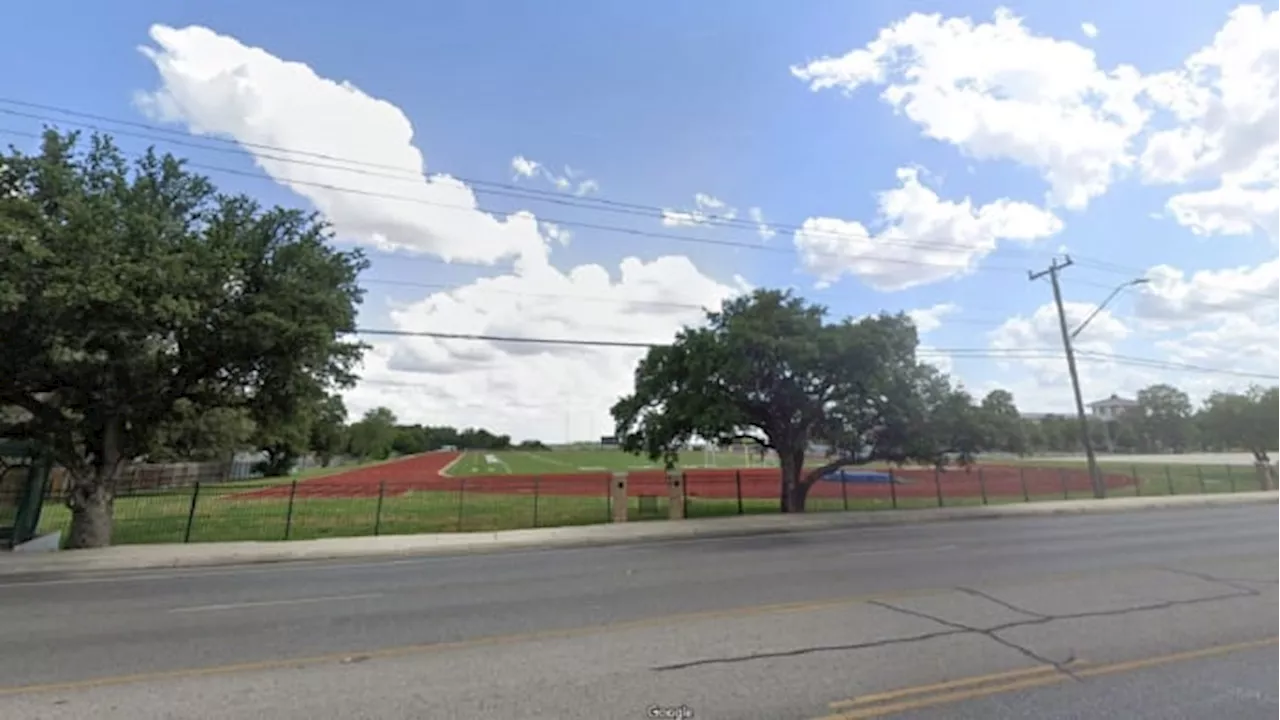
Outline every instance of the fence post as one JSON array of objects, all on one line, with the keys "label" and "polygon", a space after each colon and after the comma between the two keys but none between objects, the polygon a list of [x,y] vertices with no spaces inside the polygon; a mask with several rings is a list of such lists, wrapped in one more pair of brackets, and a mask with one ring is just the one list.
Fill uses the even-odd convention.
[{"label": "fence post", "polygon": [[978,480],[980,488],[981,501],[984,506],[988,505],[988,497],[983,468],[979,465],[978,472]]},{"label": "fence post", "polygon": [[1059,468],[1058,473],[1064,501],[1069,499],[1069,485],[1067,481],[1066,471],[1065,468]]},{"label": "fence post", "polygon": [[1166,478],[1168,491],[1170,496],[1176,495],[1175,486],[1172,476],[1170,466],[1166,464],[1165,469]]},{"label": "fence post", "polygon": [[193,486],[193,490],[190,502],[186,526],[184,532],[183,543],[185,544],[190,542],[191,535],[201,484],[198,480]]},{"label": "fence post", "polygon": [[615,472],[612,477],[609,496],[610,510],[610,521],[614,523],[626,522],[628,518],[629,503],[628,496],[628,472]]},{"label": "fence post", "polygon": [[1019,466],[1019,476],[1020,484],[1024,500],[1024,502],[1029,503],[1030,501],[1028,486],[1027,486],[1025,474],[1026,466]]},{"label": "fence post", "polygon": [[739,515],[745,514],[744,509],[744,505],[741,472],[740,470],[735,470],[735,483],[736,489],[737,511]]},{"label": "fence post", "polygon": [[540,476],[535,476],[534,479],[533,504],[533,528],[539,528],[539,508],[540,486]]},{"label": "fence post", "polygon": [[380,535],[380,529],[383,506],[385,494],[385,479],[379,481],[379,491],[376,504],[374,528],[373,533],[375,537]]},{"label": "fence post", "polygon": [[299,484],[295,478],[291,483],[286,514],[286,519],[284,531],[284,540],[289,540],[291,532],[291,528],[297,485]]},{"label": "fence post", "polygon": [[1200,494],[1204,494],[1207,492],[1205,479],[1203,471],[1203,466],[1197,464],[1196,467],[1198,479],[1198,483]]},{"label": "fence post", "polygon": [[1131,472],[1134,480],[1135,490],[1135,496],[1141,497],[1142,493],[1141,489],[1142,483],[1142,479],[1137,470],[1136,465],[1131,465]]},{"label": "fence post", "polygon": [[460,477],[458,485],[458,497],[457,520],[456,531],[461,532],[463,528],[465,499],[465,477]]},{"label": "fence post", "polygon": [[889,474],[889,482],[891,501],[891,509],[897,509],[898,506],[896,489],[897,481],[893,469],[890,467]]},{"label": "fence post", "polygon": [[940,480],[941,469],[935,465],[934,472],[935,488],[937,503],[938,507],[943,507],[944,505],[943,495]]},{"label": "fence post", "polygon": [[685,519],[684,488],[684,473],[679,471],[669,471],[667,475],[669,520]]},{"label": "fence post", "polygon": [[1236,492],[1236,488],[1234,476],[1232,470],[1232,465],[1225,465],[1227,478],[1229,485],[1229,492],[1234,493]]},{"label": "fence post", "polygon": [[847,512],[849,510],[848,495],[847,491],[848,483],[844,481],[843,476],[841,479],[841,486],[842,504],[843,510]]}]

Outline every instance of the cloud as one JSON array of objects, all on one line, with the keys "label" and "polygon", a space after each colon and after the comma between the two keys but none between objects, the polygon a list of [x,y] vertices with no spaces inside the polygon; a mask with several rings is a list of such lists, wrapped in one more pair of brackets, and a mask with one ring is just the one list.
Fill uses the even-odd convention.
[{"label": "cloud", "polygon": [[[1046,303],[1028,315],[1016,314],[987,334],[990,348],[1005,355],[993,363],[1001,372],[999,381],[977,385],[987,390],[1002,386],[1011,390],[1023,410],[1044,412],[1073,410],[1070,378],[1064,353],[1057,309],[1053,303]],[[1087,329],[1073,344],[1080,356],[1092,353],[1115,354],[1117,344],[1131,335],[1130,328],[1108,310],[1102,310],[1090,323]],[[1078,357],[1078,366],[1082,388],[1088,388],[1086,395],[1106,396],[1114,392],[1115,378],[1124,375],[1124,368],[1108,360]],[[1077,328],[1096,307],[1088,303],[1068,302],[1063,305],[1069,328]]]},{"label": "cloud", "polygon": [[664,226],[673,227],[689,227],[710,225],[718,220],[734,220],[737,216],[737,209],[730,206],[722,200],[714,196],[701,192],[695,193],[693,209],[686,210],[668,209],[661,209],[661,221]]},{"label": "cloud", "polygon": [[762,209],[758,207],[750,207],[747,212],[748,216],[752,222],[756,223],[757,227],[757,234],[763,242],[771,239],[778,233],[765,220],[764,214]]},{"label": "cloud", "polygon": [[[369,96],[353,86],[319,76],[304,63],[287,61],[202,27],[173,28],[157,25],[150,30],[154,46],[142,50],[159,71],[160,88],[139,95],[140,104],[158,117],[185,124],[193,133],[223,135],[238,141],[269,176],[313,203],[333,224],[340,238],[386,249],[402,249],[449,259],[488,262],[515,258],[512,271],[396,307],[389,318],[394,330],[529,337],[588,338],[647,343],[669,341],[680,327],[703,319],[703,311],[748,287],[740,278],[727,283],[706,276],[684,256],[664,256],[648,262],[629,257],[612,269],[594,263],[563,270],[550,264],[551,249],[568,241],[563,229],[522,212],[501,219],[478,210],[470,187],[445,175],[423,175],[424,163],[407,116],[390,101]],[[644,350],[420,338],[376,339],[362,369],[362,383],[345,397],[353,415],[379,405],[390,407],[404,421],[484,426],[520,437],[562,439],[567,415],[576,438],[609,433],[608,407],[631,387],[634,365]],[[260,144],[406,168],[404,179],[354,173],[274,159]],[[519,157],[512,171],[536,173],[542,164]],[[450,205],[411,203],[383,198],[391,193]],[[350,187],[360,193],[341,192],[301,182]],[[566,169],[565,179],[585,183],[578,171]]]},{"label": "cloud", "polygon": [[535,161],[530,160],[522,156],[518,155],[511,160],[512,169],[518,177],[530,178],[537,174],[541,168],[540,164]]},{"label": "cloud", "polygon": [[[288,62],[202,27],[176,29],[157,24],[150,33],[155,46],[140,49],[160,73],[162,88],[136,96],[140,106],[156,119],[185,122],[192,133],[232,137],[240,142],[357,160],[382,167],[401,168],[402,174],[351,172],[351,166],[336,162],[301,162],[280,152],[254,151],[254,162],[276,181],[308,200],[333,223],[336,233],[347,239],[384,249],[397,249],[471,262],[492,263],[507,259],[535,261],[545,257],[546,245],[530,215],[518,214],[501,219],[477,210],[476,196],[467,185],[447,175],[427,173],[423,155],[411,142],[414,129],[400,108],[367,95],[352,84],[319,77],[305,64]],[[358,193],[338,191],[333,187],[354,188]]]},{"label": "cloud", "polygon": [[590,178],[579,179],[583,173],[566,166],[563,174],[559,175],[549,170],[544,164],[527,158],[522,155],[516,155],[511,162],[511,166],[517,180],[521,178],[529,179],[539,177],[544,179],[554,187],[561,191],[570,192],[574,195],[580,197],[598,193],[600,189],[599,183],[595,180]]},{"label": "cloud", "polygon": [[1280,10],[1264,14],[1259,6],[1242,6],[1232,11],[1210,44],[1191,55],[1179,69],[1147,78],[1147,95],[1173,118],[1173,126],[1150,134],[1139,161],[1145,182],[1172,184],[1211,182],[1215,187],[1176,194],[1169,199],[1166,208],[1175,221],[1202,235],[1248,235],[1259,229],[1276,239],[1280,198]]},{"label": "cloud", "polygon": [[872,41],[841,56],[821,58],[792,68],[792,73],[815,91],[838,89],[850,94],[866,85],[884,86],[880,98],[921,127],[924,136],[954,145],[970,156],[980,160],[1007,159],[1039,170],[1049,185],[1049,201],[1082,210],[1091,199],[1104,193],[1117,176],[1133,164],[1129,143],[1142,129],[1149,114],[1136,102],[1142,89],[1141,76],[1132,66],[1101,70],[1093,51],[1077,44],[1031,33],[1011,11],[999,8],[990,23],[916,12],[884,29]]},{"label": "cloud", "polygon": [[927,308],[915,309],[906,311],[906,313],[916,325],[917,331],[921,334],[929,333],[941,327],[943,319],[959,310],[959,306],[953,303],[941,303]]},{"label": "cloud", "polygon": [[1096,25],[1090,22],[1083,22],[1080,27],[1083,34],[1090,38],[1093,38],[1097,37],[1099,31]]},{"label": "cloud", "polygon": [[[1280,378],[1280,317],[1277,313],[1280,259],[1255,266],[1187,273],[1167,265],[1155,266],[1146,275],[1152,282],[1135,291],[1130,317],[1123,319],[1112,312],[1121,305],[1101,311],[1075,341],[1082,389],[1087,400],[1116,393],[1131,396],[1143,387],[1162,382],[1179,386],[1197,402],[1215,390],[1239,390],[1264,379],[1222,373],[1218,370]],[[1071,389],[1055,307],[1046,303],[1029,316],[1015,315],[987,335],[992,349],[1009,352],[1023,351],[1023,357],[998,360],[999,378],[981,385],[989,389],[1001,384],[1014,392],[1022,409],[1045,412],[1072,412]],[[1088,303],[1065,303],[1068,326],[1075,329],[1096,306]],[[1091,355],[1097,353],[1155,359],[1159,364],[1145,365]],[[1038,357],[1026,356],[1029,348],[1047,350]]]},{"label": "cloud", "polygon": [[1158,334],[1153,341],[1161,356],[1184,363],[1280,377],[1280,259],[1274,259],[1255,266],[1199,271],[1189,275],[1168,265],[1155,266],[1146,275],[1153,281],[1143,288],[1135,304],[1134,316]]},{"label": "cloud", "polygon": [[1003,199],[975,208],[967,198],[959,202],[946,201],[920,182],[917,169],[903,168],[896,172],[902,186],[880,193],[878,200],[880,220],[885,228],[873,235],[861,222],[825,217],[808,218],[794,235],[794,243],[800,255],[802,268],[827,285],[848,274],[882,291],[900,290],[967,274],[1003,240],[1028,243],[1054,235],[1062,229],[1062,223],[1054,214],[1030,204]]}]

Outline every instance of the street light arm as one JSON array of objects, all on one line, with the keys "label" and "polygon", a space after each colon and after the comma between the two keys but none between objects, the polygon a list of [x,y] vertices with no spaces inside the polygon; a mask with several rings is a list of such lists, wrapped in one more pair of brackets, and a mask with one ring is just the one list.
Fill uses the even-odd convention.
[{"label": "street light arm", "polygon": [[1070,332],[1070,337],[1074,340],[1089,324],[1112,300],[1127,288],[1133,286],[1150,282],[1144,278],[1140,278],[1124,283],[1113,290],[1074,330]]}]

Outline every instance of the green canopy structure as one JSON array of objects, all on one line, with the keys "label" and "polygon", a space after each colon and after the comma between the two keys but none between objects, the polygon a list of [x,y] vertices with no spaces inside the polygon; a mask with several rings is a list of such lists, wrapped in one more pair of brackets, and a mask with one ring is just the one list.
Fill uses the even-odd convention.
[{"label": "green canopy structure", "polygon": [[27,441],[0,438],[0,548],[9,549],[34,538],[38,529],[44,498],[47,492],[52,469],[52,461],[38,444]]}]

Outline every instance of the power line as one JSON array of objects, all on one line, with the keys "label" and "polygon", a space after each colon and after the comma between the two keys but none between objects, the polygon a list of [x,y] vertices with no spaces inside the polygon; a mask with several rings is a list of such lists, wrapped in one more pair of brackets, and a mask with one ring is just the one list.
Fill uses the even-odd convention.
[{"label": "power line", "polygon": [[[586,340],[582,338],[569,338],[506,336],[501,334],[458,333],[431,331],[401,331],[401,329],[357,328],[354,334],[383,337],[428,337],[437,340],[460,340],[467,341],[529,343],[529,345],[562,345],[582,347],[626,347],[639,348],[668,347],[672,342],[649,342],[610,340]],[[972,347],[924,347],[917,352],[923,355],[973,355],[981,357],[1017,357],[1028,352],[1053,352],[1048,348],[994,348]]]},{"label": "power line", "polygon": [[[325,153],[215,136],[206,137],[207,142],[194,142],[188,132],[147,123],[12,98],[0,97],[0,103],[145,130],[145,133],[128,132],[113,128],[103,129],[87,124],[2,108],[0,113],[52,122],[61,122],[119,134],[217,152],[241,154],[247,149],[293,155],[346,165],[325,164],[269,155],[258,155],[273,160],[399,180],[426,181],[429,177],[419,169],[366,161]],[[660,220],[668,209],[652,205],[595,197],[568,198],[557,192],[462,176],[449,176],[487,193],[551,203],[584,209],[618,212]],[[937,249],[944,251],[963,251],[971,249],[958,243],[892,238],[873,238],[868,234],[805,231],[816,237],[874,239],[878,244]],[[804,229],[798,226],[711,215],[704,218],[698,225],[793,233]],[[1076,264],[1105,273],[1142,276],[1147,270],[1076,254]],[[1278,297],[1265,293],[1239,290],[1240,294],[1275,302]],[[898,262],[902,260],[864,255],[865,259],[883,262]],[[701,239],[655,234],[653,236],[694,242]],[[735,247],[760,250],[762,246],[752,243],[736,243]],[[617,232],[624,229],[578,225],[594,229]],[[573,226],[569,221],[543,218],[547,222]],[[453,206],[460,209],[497,213],[487,209]],[[932,263],[938,267],[966,268],[967,266]],[[1101,284],[1077,280],[1077,284],[1105,287]],[[212,170],[245,174],[241,171],[208,167]],[[918,260],[909,264],[928,265]],[[176,137],[157,138],[157,134]],[[363,168],[382,172],[367,172]]]},{"label": "power line", "polygon": [[[140,122],[83,112],[65,108],[0,97],[0,102],[108,123],[144,129],[145,133],[128,132],[110,128],[104,129],[88,124],[0,108],[0,113],[57,123],[64,123],[116,134],[166,142],[177,145],[218,152],[241,154],[247,149],[315,158],[331,163],[310,162],[276,155],[255,155],[277,161],[398,180],[425,181],[430,177],[421,170],[342,157],[329,154],[215,136],[205,137],[206,142],[194,142],[188,132]],[[454,179],[492,194],[539,200],[568,206],[641,215],[653,219],[662,219],[668,211],[682,212],[657,206],[598,197],[568,198],[558,192],[451,174]],[[707,215],[696,224],[731,227],[757,231],[763,228],[778,232],[796,232],[804,229],[800,226],[713,215]],[[938,241],[917,241],[913,243],[893,238],[877,238],[877,242],[944,249],[971,249],[959,243]],[[807,231],[811,235],[822,237],[873,239],[869,234],[835,233],[820,231]],[[156,134],[175,135],[175,139],[156,138]],[[368,168],[382,172],[366,172],[361,168]],[[225,147],[216,147],[208,143],[219,143]]]},{"label": "power line", "polygon": [[[0,98],[0,102],[47,109],[57,112],[146,129],[154,134],[132,133],[111,129],[105,131],[207,150],[241,155],[244,147],[271,149],[281,152],[321,157],[357,165],[390,168],[394,167],[342,158],[330,155],[220,138],[210,138],[228,147],[216,147],[183,139],[155,138],[154,133],[176,134],[190,137],[181,131],[130,121],[10,99]],[[700,244],[714,245],[791,255],[797,254],[795,249],[764,246],[755,243],[664,233],[543,216],[542,221],[559,225]],[[295,184],[366,196],[398,200],[458,211],[471,211],[500,215],[505,213],[493,209],[427,201],[423,199],[301,180],[290,180]],[[998,271],[1021,272],[1021,268],[990,265],[971,267],[968,263],[952,264],[865,254],[858,257],[863,260],[920,267],[933,267],[967,271]],[[589,209],[596,209],[568,199],[550,192],[457,176],[460,181],[475,185],[488,185],[518,191],[518,195],[509,195]],[[914,241],[890,238],[875,238],[878,244],[937,249],[958,252],[969,249],[963,245],[933,241]],[[189,166],[211,171],[279,183],[276,179],[267,175],[188,161]],[[1077,263],[1091,266],[1102,272],[1143,274],[1142,270],[1098,260],[1084,260]],[[592,202],[647,210],[645,217],[660,217],[663,212],[661,208],[598,198],[587,198]],[[265,156],[280,162],[309,165],[349,172],[386,177],[390,175],[366,172],[359,169],[313,163],[275,156]],[[735,222],[746,228],[766,226],[777,231],[799,231],[799,227],[739,220]],[[870,239],[870,235],[810,232],[814,236],[827,236],[845,239]],[[58,122],[58,119],[0,108],[0,113]],[[421,181],[427,178],[422,172],[396,168],[400,172],[413,172],[413,177],[399,177],[392,179]],[[0,132],[36,138],[38,134],[16,130],[0,128]],[[1242,290],[1241,294],[1276,302],[1276,297]],[[1078,279],[1077,284],[1101,288],[1110,288],[1104,284]],[[492,267],[488,264],[453,261],[445,264]],[[810,254],[841,257],[840,253],[809,250]],[[99,130],[103,129],[81,123],[71,123]]]},{"label": "power line", "polygon": [[[733,248],[793,256],[798,253],[795,248],[760,245],[758,243],[692,236],[661,232],[554,217],[542,216],[539,221],[560,226],[658,239],[666,239],[685,243]],[[437,202],[411,196],[371,191],[326,183],[296,179],[289,179],[288,184],[310,187],[359,196],[399,201],[459,212],[477,212],[493,215],[510,215],[507,212],[479,206],[467,206]],[[973,266],[968,263],[938,263],[908,258],[897,258],[864,253],[855,259],[874,262],[975,272],[986,271],[1023,272],[1021,267],[991,265]],[[279,184],[276,179],[264,174],[191,161],[186,161],[188,167]],[[0,133],[39,138],[39,134],[0,127]],[[842,253],[807,250],[810,255],[843,258]]]},{"label": "power line", "polygon": [[[420,282],[379,278],[360,278],[361,284],[367,284],[435,290],[442,292],[464,292],[468,295],[495,295],[576,302],[591,302],[705,311],[713,309],[703,304],[624,297],[610,297],[583,295],[572,293],[550,293],[443,283]],[[947,316],[947,324],[955,324],[986,327],[994,327],[1004,322],[1004,318],[976,318]]]},{"label": "power line", "polygon": [[[596,339],[560,338],[425,331],[359,328],[354,334],[371,336],[416,337],[450,340],[613,348],[647,349],[670,346],[670,342],[648,342]],[[1046,359],[1057,357],[1061,351],[1053,348],[922,348],[917,349],[917,355],[923,357],[955,357],[961,359]],[[1203,366],[1193,364],[1094,351],[1077,350],[1079,354],[1086,355],[1091,359],[1108,361],[1123,365],[1158,366],[1164,369],[1174,369],[1273,380],[1278,379],[1270,375]]]},{"label": "power line", "polygon": [[1100,360],[1126,365],[1169,370],[1181,370],[1267,380],[1274,381],[1280,380],[1280,376],[1212,367],[1179,361],[1137,357],[1123,354],[1105,353],[1077,349],[1076,353],[1085,359]]},{"label": "power line", "polygon": [[[188,133],[170,128],[47,105],[0,97],[0,102],[104,122],[145,129],[146,133],[125,131],[1,108],[0,113],[50,122],[77,125],[95,130],[210,151],[240,155],[247,149],[257,150],[254,156],[276,161],[402,181],[429,181],[429,176],[420,170],[358,160],[327,154],[214,136],[207,138],[208,142],[194,142]],[[612,212],[660,220],[671,210],[657,206],[609,199],[588,197],[568,198],[557,192],[462,176],[449,176],[488,194],[533,200],[583,209]],[[765,229],[778,233],[793,233],[802,231],[811,236],[844,239],[874,240],[877,244],[955,252],[971,251],[971,247],[953,242],[900,238],[874,238],[868,233],[841,233],[826,231],[806,230],[800,226],[712,215],[706,215],[696,225],[758,231]],[[296,155],[332,161],[327,163],[263,154],[263,151]],[[735,246],[760,250],[759,244],[738,242]],[[567,221],[545,218],[545,221],[568,225]],[[175,135],[179,138],[157,138],[155,134]],[[220,143],[221,147],[210,145],[209,142]],[[333,165],[333,161],[347,165]],[[452,206],[472,210],[464,206]]]}]

